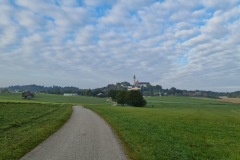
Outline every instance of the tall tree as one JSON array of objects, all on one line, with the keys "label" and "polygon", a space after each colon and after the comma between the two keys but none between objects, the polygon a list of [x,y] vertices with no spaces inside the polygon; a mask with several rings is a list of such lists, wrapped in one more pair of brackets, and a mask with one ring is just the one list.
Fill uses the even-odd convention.
[{"label": "tall tree", "polygon": [[86,94],[88,96],[92,96],[93,94],[91,89],[89,89]]},{"label": "tall tree", "polygon": [[117,100],[116,99],[116,97],[119,91],[117,90],[111,90],[108,92],[108,96],[112,98],[113,101]]},{"label": "tall tree", "polygon": [[125,103],[126,105],[126,99],[127,91],[123,90],[122,90],[118,92],[116,96],[116,100],[118,104],[122,104],[124,106]]},{"label": "tall tree", "polygon": [[162,90],[162,86],[160,85],[156,85],[156,87],[155,88],[160,91]]}]

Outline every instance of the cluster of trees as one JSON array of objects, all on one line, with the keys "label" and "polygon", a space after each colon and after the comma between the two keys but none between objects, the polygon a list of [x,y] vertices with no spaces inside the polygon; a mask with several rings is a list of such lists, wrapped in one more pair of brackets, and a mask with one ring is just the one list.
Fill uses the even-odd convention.
[{"label": "cluster of trees", "polygon": [[229,93],[228,97],[231,98],[240,98],[240,91],[236,91],[236,92]]},{"label": "cluster of trees", "polygon": [[102,97],[106,97],[107,95],[107,93],[102,88],[98,89],[80,89],[76,87],[68,86],[67,87],[53,86],[48,87],[44,86],[34,85],[35,84],[31,85],[26,85],[20,86],[18,85],[14,86],[10,86],[6,88],[2,89],[2,93],[5,92],[9,92],[7,91],[14,92],[21,92],[28,91],[38,93],[56,94],[73,93],[77,93],[78,95],[85,96],[98,96],[99,93],[102,93]]},{"label": "cluster of trees", "polygon": [[173,95],[180,95],[184,92],[181,90],[177,89],[174,87],[173,87],[169,89],[163,89],[161,85],[155,85],[157,86],[151,85],[149,85],[145,87],[141,87],[141,92],[142,92],[144,96],[158,96]]},{"label": "cluster of trees", "polygon": [[80,89],[76,87],[66,86],[68,87],[52,86],[49,87],[36,85],[32,84],[34,85],[28,85],[18,86],[20,85],[13,86],[9,86],[7,89],[11,92],[22,92],[26,91],[35,92],[44,93],[55,94],[72,93],[76,93],[80,91]]},{"label": "cluster of trees", "polygon": [[119,104],[123,105],[123,106],[127,104],[128,105],[138,107],[142,107],[146,105],[147,103],[145,99],[143,97],[141,92],[137,90],[125,91],[127,90],[110,90],[108,94],[108,96],[112,98],[112,100],[118,103]]},{"label": "cluster of trees", "polygon": [[0,93],[9,93],[9,90],[6,88],[0,88]]}]

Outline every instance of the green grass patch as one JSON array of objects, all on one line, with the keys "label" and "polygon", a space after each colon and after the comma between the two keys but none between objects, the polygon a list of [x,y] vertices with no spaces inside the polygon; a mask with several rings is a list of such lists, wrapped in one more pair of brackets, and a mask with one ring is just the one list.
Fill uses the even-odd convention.
[{"label": "green grass patch", "polygon": [[21,101],[24,99],[21,98],[21,94],[17,93],[0,93],[0,102],[4,102],[17,101]]},{"label": "green grass patch", "polygon": [[202,107],[211,105],[218,106],[222,105],[226,105],[226,103],[221,103],[223,102],[216,101],[216,99],[205,98],[201,98],[185,97],[169,96],[165,96],[167,97],[145,97],[145,98],[147,101],[148,102],[146,107],[155,108],[161,107],[165,107],[172,106],[181,108],[182,107],[186,108],[187,107],[191,107],[189,108],[196,107]]},{"label": "green grass patch", "polygon": [[101,104],[109,104],[109,102],[107,102],[105,98],[99,98],[83,96],[67,96],[51,94],[36,94],[36,96],[31,100],[22,99],[20,93],[4,93],[0,94],[0,102],[15,102],[20,103],[18,102],[29,103],[59,103],[78,104],[96,104],[94,105]]},{"label": "green grass patch", "polygon": [[80,96],[66,97],[61,95],[39,94],[32,100],[23,100],[20,94],[0,94],[0,159],[17,159],[40,143],[59,128],[68,118],[71,112],[71,105],[83,105],[101,115],[113,128],[119,137],[127,153],[131,159],[142,160],[176,159],[180,160],[191,159],[214,159],[218,160],[233,159],[240,159],[240,133],[240,105],[221,102],[211,99],[207,99],[183,97],[145,97],[148,103],[146,108],[123,107],[111,106],[111,102],[106,101],[106,99]]},{"label": "green grass patch", "polygon": [[178,159],[178,160],[207,159],[223,160],[228,159],[240,159],[240,141],[240,106],[238,105],[224,103],[220,103],[211,99],[202,99],[178,97],[148,97],[147,99],[150,104],[154,104],[154,108],[115,107],[108,105],[95,106],[91,105],[86,105],[85,107],[90,109],[101,115],[113,128],[120,138],[123,144],[123,145],[131,159],[141,160]]},{"label": "green grass patch", "polygon": [[109,102],[107,102],[105,98],[99,98],[83,96],[65,96],[61,95],[45,94],[37,94],[35,100],[39,102],[48,102],[59,103],[63,103],[80,104],[109,104]]},{"label": "green grass patch", "polygon": [[[69,118],[71,114],[72,110],[71,105],[61,104],[51,104],[29,103],[21,103],[1,102],[0,105],[0,160],[13,160],[18,159],[26,153],[35,147],[40,143],[47,138],[62,126]],[[7,95],[4,100],[7,101]]]},{"label": "green grass patch", "polygon": [[23,155],[28,152],[60,128],[69,118],[71,114],[73,105],[84,104],[94,105],[103,104],[109,104],[111,103],[105,100],[107,99],[90,97],[80,96],[68,96],[48,94],[36,94],[36,97],[31,100],[22,99],[20,93],[1,93],[0,96],[0,160],[12,160],[19,159]]}]

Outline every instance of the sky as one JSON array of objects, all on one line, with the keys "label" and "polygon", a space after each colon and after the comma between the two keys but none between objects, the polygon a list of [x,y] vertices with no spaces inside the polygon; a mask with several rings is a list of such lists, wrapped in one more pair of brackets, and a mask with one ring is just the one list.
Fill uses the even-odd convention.
[{"label": "sky", "polygon": [[0,0],[0,87],[6,87],[12,85],[22,85],[33,84],[49,86],[55,85],[62,86],[73,86],[81,88],[96,88],[124,81],[132,82],[134,73],[140,82],[150,82],[153,86],[158,84],[165,88],[175,87],[179,89],[196,90],[207,90],[227,92],[240,90],[240,0],[120,0]]}]

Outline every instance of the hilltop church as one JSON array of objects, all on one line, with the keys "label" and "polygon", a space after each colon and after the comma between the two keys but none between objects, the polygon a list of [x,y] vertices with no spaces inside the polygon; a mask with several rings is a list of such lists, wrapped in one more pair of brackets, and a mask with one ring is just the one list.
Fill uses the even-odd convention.
[{"label": "hilltop church", "polygon": [[127,86],[126,86],[128,90],[141,90],[141,87],[146,87],[151,84],[148,82],[140,82],[137,80],[135,75],[134,74],[133,81],[133,85]]}]

